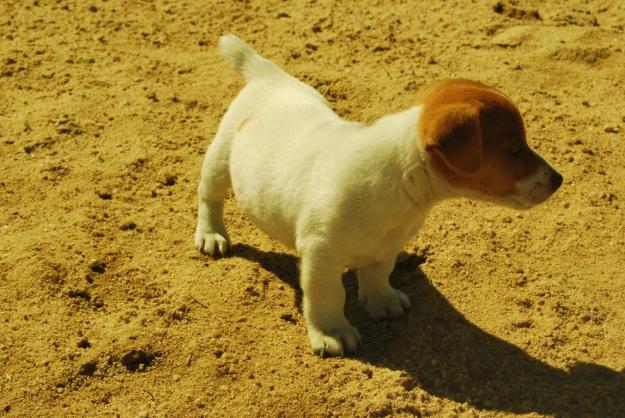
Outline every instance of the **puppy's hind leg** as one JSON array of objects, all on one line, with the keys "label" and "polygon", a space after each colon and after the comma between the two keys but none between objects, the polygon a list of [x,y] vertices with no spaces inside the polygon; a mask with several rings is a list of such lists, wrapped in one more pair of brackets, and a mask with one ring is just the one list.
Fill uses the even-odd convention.
[{"label": "puppy's hind leg", "polygon": [[219,253],[224,256],[230,249],[231,244],[223,220],[223,209],[227,191],[231,183],[229,169],[229,160],[232,136],[222,123],[213,141],[209,146],[204,158],[198,190],[198,216],[195,234],[195,247],[204,254],[213,255]]}]

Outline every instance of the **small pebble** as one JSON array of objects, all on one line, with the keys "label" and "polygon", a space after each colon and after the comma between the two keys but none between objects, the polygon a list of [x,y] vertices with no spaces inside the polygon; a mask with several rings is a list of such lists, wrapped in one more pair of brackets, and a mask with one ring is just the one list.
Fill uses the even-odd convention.
[{"label": "small pebble", "polygon": [[96,260],[91,263],[89,267],[90,267],[91,271],[101,274],[105,272],[106,270],[106,264],[100,260]]},{"label": "small pebble", "polygon": [[162,182],[163,185],[167,186],[171,186],[175,185],[177,178],[176,176],[168,174],[169,175],[165,175],[164,179]]},{"label": "small pebble", "polygon": [[615,126],[606,126],[604,129],[605,132],[608,133],[619,133],[620,131],[619,127]]},{"label": "small pebble", "polygon": [[96,296],[92,301],[93,306],[96,308],[100,308],[104,306],[104,303],[101,297],[100,296]]},{"label": "small pebble", "polygon": [[85,338],[82,338],[77,344],[78,347],[81,348],[86,349],[91,347],[91,343]]},{"label": "small pebble", "polygon": [[120,226],[121,231],[134,230],[137,226],[135,222],[131,220],[123,222]]}]

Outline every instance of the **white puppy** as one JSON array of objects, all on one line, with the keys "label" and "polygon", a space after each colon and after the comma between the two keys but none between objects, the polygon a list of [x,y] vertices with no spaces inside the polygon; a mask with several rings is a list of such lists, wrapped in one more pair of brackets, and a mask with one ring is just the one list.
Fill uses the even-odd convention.
[{"label": "white puppy", "polygon": [[344,120],[335,114],[320,94],[259,55],[235,35],[220,38],[221,51],[231,65],[245,77],[247,84],[229,107],[205,156],[199,188],[198,222],[195,237],[195,246],[205,254],[227,253],[231,244],[223,222],[223,203],[230,185],[242,209],[257,226],[272,237],[297,250],[302,257],[300,281],[303,292],[303,311],[312,348],[316,353],[338,355],[358,349],[360,335],[344,316],[345,292],[340,278],[346,268],[356,268],[359,281],[359,300],[373,319],[402,315],[411,305],[405,294],[391,287],[388,280],[398,254],[406,243],[419,229],[433,204],[445,198],[464,196],[481,198],[517,208],[527,208],[542,202],[560,186],[563,177],[528,147],[520,113],[507,97],[493,88],[467,80],[447,80],[431,84],[419,93],[416,106],[402,112],[386,116],[369,125]]}]

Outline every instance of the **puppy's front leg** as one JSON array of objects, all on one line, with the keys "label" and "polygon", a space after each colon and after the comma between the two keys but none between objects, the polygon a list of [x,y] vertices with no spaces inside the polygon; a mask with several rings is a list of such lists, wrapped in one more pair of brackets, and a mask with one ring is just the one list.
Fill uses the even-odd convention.
[{"label": "puppy's front leg", "polygon": [[389,259],[359,268],[357,274],[359,281],[359,301],[365,308],[368,312],[371,318],[376,319],[401,316],[411,305],[407,296],[402,292],[390,286],[389,280],[389,276],[393,269],[395,262],[395,257],[390,257]]},{"label": "puppy's front leg", "polygon": [[313,351],[321,356],[326,355],[342,356],[345,351],[355,352],[360,342],[360,336],[357,330],[349,323],[344,314],[345,292],[341,279],[343,269],[339,264],[334,264],[326,258],[313,254],[304,254],[302,258],[301,277],[301,285],[303,292],[303,307],[304,315],[307,325],[309,338]]}]

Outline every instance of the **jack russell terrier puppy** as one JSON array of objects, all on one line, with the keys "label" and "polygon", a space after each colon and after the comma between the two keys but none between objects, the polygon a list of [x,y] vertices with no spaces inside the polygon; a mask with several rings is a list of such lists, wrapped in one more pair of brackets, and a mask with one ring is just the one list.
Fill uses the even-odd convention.
[{"label": "jack russell terrier puppy", "polygon": [[228,109],[204,158],[199,189],[198,219],[194,245],[204,254],[227,254],[231,244],[223,220],[224,199],[230,185],[244,213],[264,232],[288,246],[296,249],[301,256],[301,287],[303,291],[303,311],[313,352],[318,354],[339,355],[357,350],[360,342],[359,333],[344,316],[345,291],[340,278],[346,268],[357,268],[359,301],[374,319],[401,316],[411,305],[404,293],[390,286],[388,280],[397,256],[407,241],[417,233],[432,206],[444,199],[458,197],[481,199],[517,209],[530,208],[544,201],[558,189],[563,180],[562,176],[527,144],[523,120],[518,110],[508,97],[496,89],[474,81],[454,79],[435,82],[418,92],[417,105],[404,111],[385,116],[368,125],[341,119],[318,92],[259,55],[246,43],[233,34],[220,38],[220,50],[233,67],[244,76],[247,83]]}]

